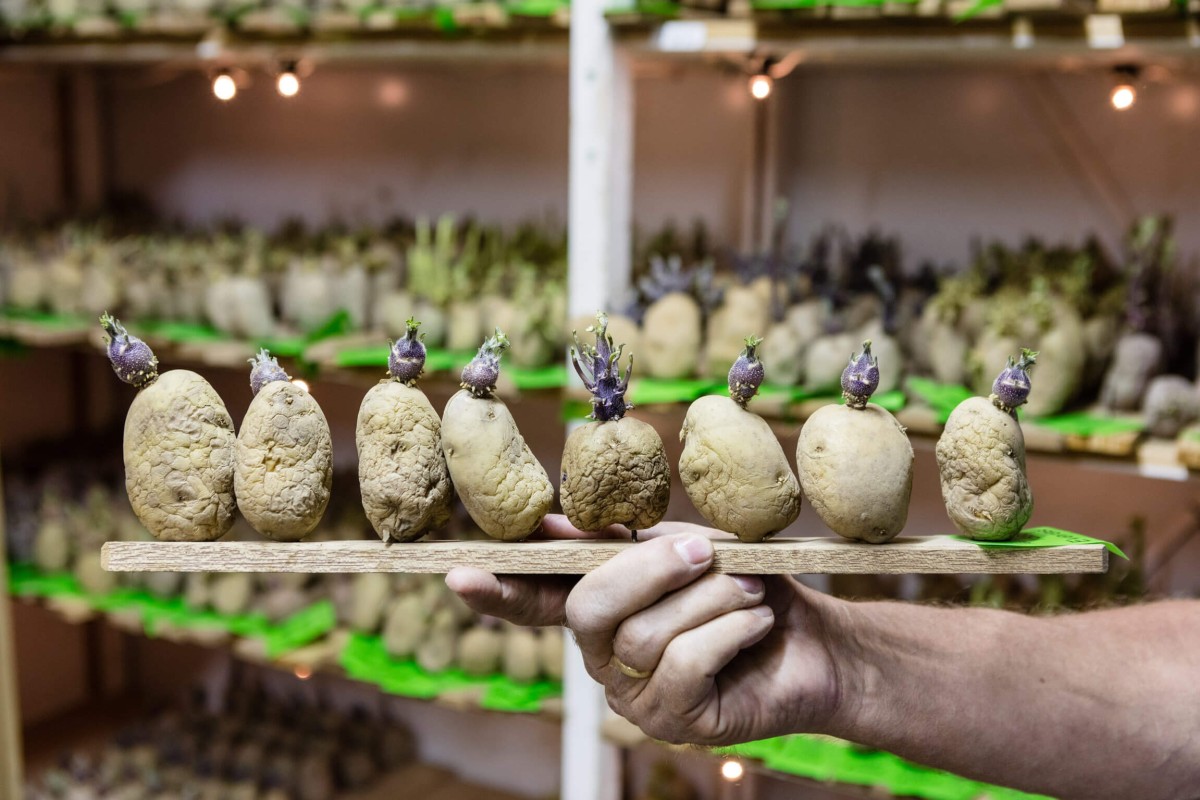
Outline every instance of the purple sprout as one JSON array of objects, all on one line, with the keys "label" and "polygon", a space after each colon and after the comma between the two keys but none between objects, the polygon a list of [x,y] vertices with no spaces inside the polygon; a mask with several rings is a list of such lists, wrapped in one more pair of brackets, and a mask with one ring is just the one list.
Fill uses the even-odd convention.
[{"label": "purple sprout", "polygon": [[588,418],[604,422],[621,419],[631,406],[624,399],[632,369],[633,358],[631,353],[623,379],[620,373],[620,362],[623,352],[624,344],[614,347],[613,339],[607,334],[608,319],[606,314],[601,312],[597,314],[597,325],[589,326],[585,331],[595,334],[596,342],[594,346],[581,344],[577,335],[573,333],[575,344],[570,353],[573,366],[587,389],[593,394],[592,403],[593,411]]},{"label": "purple sprout", "polygon": [[250,384],[253,395],[257,395],[266,384],[277,381],[291,381],[290,377],[279,364],[277,359],[271,356],[266,349],[261,349],[258,353],[248,361],[252,366],[250,377]]},{"label": "purple sprout", "polygon": [[864,409],[879,384],[878,360],[871,352],[871,340],[863,342],[861,353],[851,356],[848,365],[843,372],[841,378],[842,394],[849,408]]},{"label": "purple sprout", "polygon": [[476,356],[461,372],[461,387],[467,390],[476,397],[487,398],[492,396],[496,388],[496,382],[499,376],[501,355],[510,347],[510,341],[498,327],[493,336],[484,341]]},{"label": "purple sprout", "polygon": [[106,312],[100,318],[100,322],[108,337],[107,346],[107,353],[115,373],[123,381],[140,389],[155,381],[158,376],[158,362],[149,346],[136,336],[129,334],[121,323]]},{"label": "purple sprout", "polygon": [[1014,415],[1015,410],[1026,402],[1031,389],[1030,369],[1036,364],[1037,352],[1023,348],[1019,360],[1009,356],[1007,365],[993,382],[991,399],[994,405],[1001,410]]},{"label": "purple sprout", "polygon": [[418,329],[421,323],[410,317],[406,323],[407,331],[405,336],[392,343],[388,361],[389,374],[395,379],[408,386],[413,386],[422,374],[426,358],[426,349],[423,343],[424,334],[418,334]]},{"label": "purple sprout", "polygon": [[732,399],[744,408],[750,399],[756,395],[765,377],[764,365],[757,355],[756,350],[763,341],[762,337],[750,336],[744,340],[746,346],[733,364],[728,373],[728,387]]}]

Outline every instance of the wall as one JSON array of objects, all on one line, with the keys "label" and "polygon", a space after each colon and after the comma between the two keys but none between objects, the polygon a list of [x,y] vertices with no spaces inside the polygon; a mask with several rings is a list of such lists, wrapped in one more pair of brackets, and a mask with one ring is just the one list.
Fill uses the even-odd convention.
[{"label": "wall", "polygon": [[[1143,82],[1134,108],[1118,113],[1107,103],[1112,80],[1104,73],[1038,74],[1015,70],[894,67],[798,70],[780,82],[782,187],[793,201],[796,229],[806,234],[835,219],[857,230],[876,223],[901,234],[911,259],[964,260],[970,235],[982,233],[1013,240],[1031,233],[1059,239],[1122,230],[1133,213],[1174,212],[1184,254],[1200,250],[1200,233],[1186,223],[1200,200],[1200,161],[1192,157],[1200,116],[1200,77],[1183,75],[1164,82]],[[1067,121],[1066,140],[1058,138],[1050,120],[1062,114]],[[1099,184],[1084,177],[1074,164],[1081,156]]]},{"label": "wall", "polygon": [[61,202],[57,151],[59,133],[55,116],[55,81],[53,73],[0,70],[0,115],[3,131],[0,135],[0,225],[26,219],[39,219],[56,210]]},{"label": "wall", "polygon": [[[300,96],[289,102],[277,96],[269,79],[261,74],[231,102],[223,104],[213,98],[206,78],[198,73],[125,73],[114,78],[115,181],[118,188],[146,193],[162,211],[202,223],[228,214],[268,227],[297,212],[312,221],[337,216],[350,220],[378,220],[392,214],[456,212],[509,223],[552,212],[560,221],[566,218],[568,122],[566,71],[560,67],[512,68],[489,74],[463,69],[322,67],[304,81]],[[637,219],[650,228],[671,217],[686,221],[699,214],[714,222],[723,238],[734,237],[741,210],[741,171],[748,158],[748,99],[727,80],[706,70],[690,69],[640,83],[636,113]],[[691,110],[705,108],[704,124],[696,125]]]}]

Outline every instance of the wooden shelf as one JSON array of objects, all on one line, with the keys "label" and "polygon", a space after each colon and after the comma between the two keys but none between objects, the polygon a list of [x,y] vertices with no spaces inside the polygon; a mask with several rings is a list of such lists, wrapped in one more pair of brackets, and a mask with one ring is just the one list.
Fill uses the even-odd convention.
[{"label": "wooden shelf", "polygon": [[[352,573],[365,572],[444,573],[455,567],[473,567],[503,574],[585,574],[634,544],[626,541],[538,541],[515,543],[492,541],[444,541],[386,545],[381,542],[335,541],[307,543],[224,542],[108,542],[102,548],[102,564],[110,571],[245,572]],[[789,538],[754,544],[716,540],[714,572],[749,574],[793,574],[1018,573],[1041,574],[1104,572],[1107,568],[1107,550],[1099,544],[1038,548],[987,549],[945,536],[902,537],[886,545],[873,545],[832,538]]]}]

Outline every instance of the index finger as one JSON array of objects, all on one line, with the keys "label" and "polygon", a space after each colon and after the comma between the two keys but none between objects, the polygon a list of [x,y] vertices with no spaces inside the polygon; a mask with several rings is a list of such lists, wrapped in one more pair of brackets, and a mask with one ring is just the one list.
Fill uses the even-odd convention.
[{"label": "index finger", "polygon": [[590,673],[595,677],[607,668],[613,655],[612,644],[617,628],[626,618],[658,601],[665,595],[690,583],[705,573],[712,564],[713,546],[706,536],[690,533],[657,538],[628,548],[582,578],[567,598],[565,611],[567,627],[573,631]]}]

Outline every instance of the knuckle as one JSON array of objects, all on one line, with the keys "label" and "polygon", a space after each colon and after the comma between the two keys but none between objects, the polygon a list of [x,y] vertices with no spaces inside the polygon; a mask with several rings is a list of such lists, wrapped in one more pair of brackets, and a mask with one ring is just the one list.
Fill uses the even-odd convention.
[{"label": "knuckle", "polygon": [[[613,652],[630,656],[636,654],[640,655],[657,650],[657,636],[652,627],[642,623],[635,619],[628,619],[618,627],[614,640]],[[639,667],[646,668],[653,665],[630,665]]]}]

